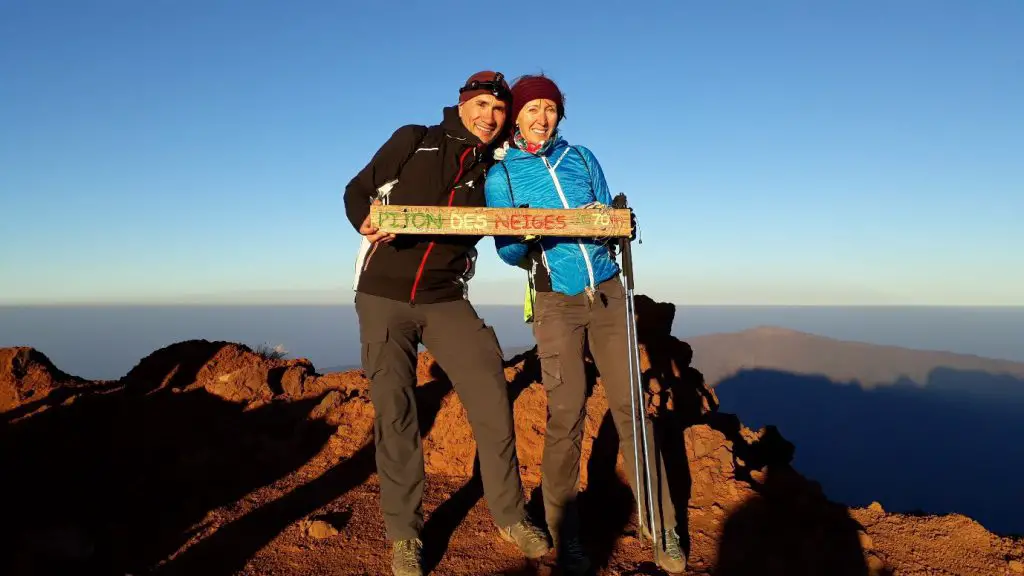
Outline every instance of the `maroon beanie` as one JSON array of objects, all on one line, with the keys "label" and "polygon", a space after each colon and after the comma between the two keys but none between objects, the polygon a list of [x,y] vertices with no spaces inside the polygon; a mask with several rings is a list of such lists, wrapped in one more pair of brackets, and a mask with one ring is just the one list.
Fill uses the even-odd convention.
[{"label": "maroon beanie", "polygon": [[463,103],[479,95],[486,94],[492,94],[497,98],[511,104],[511,95],[509,87],[502,74],[488,70],[475,73],[467,79],[465,84],[460,90],[459,102]]},{"label": "maroon beanie", "polygon": [[542,98],[554,101],[557,106],[559,122],[565,116],[563,96],[557,85],[551,80],[544,76],[523,76],[512,87],[512,106],[510,118],[514,124],[525,104],[533,100]]}]

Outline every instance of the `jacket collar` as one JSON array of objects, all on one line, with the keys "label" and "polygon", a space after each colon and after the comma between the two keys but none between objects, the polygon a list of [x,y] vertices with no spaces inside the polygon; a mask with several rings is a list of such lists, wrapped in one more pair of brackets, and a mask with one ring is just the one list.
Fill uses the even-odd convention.
[{"label": "jacket collar", "polygon": [[536,158],[543,156],[550,158],[553,156],[560,156],[564,150],[569,144],[559,134],[555,134],[554,140],[548,148],[540,155],[527,152],[510,143],[508,146],[505,158],[507,160],[514,160],[526,158]]},{"label": "jacket collar", "polygon": [[450,106],[443,109],[443,118],[441,125],[449,136],[462,141],[467,145],[473,146],[477,146],[482,143],[478,137],[467,129],[459,116],[457,106]]}]

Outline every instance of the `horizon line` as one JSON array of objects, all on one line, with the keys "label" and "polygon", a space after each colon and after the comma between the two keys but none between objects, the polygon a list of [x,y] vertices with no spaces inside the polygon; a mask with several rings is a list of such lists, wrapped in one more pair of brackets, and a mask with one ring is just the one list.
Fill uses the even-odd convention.
[{"label": "horizon line", "polygon": [[[42,302],[0,302],[0,308],[100,308],[133,307],[169,308],[180,307],[332,307],[353,308],[355,304],[348,302],[329,302],[263,301],[244,302],[240,301],[68,301]],[[776,303],[754,302],[745,303],[729,302],[700,302],[690,303],[654,299],[659,303],[669,303],[678,307],[691,308],[947,308],[981,308],[1004,309],[1024,308],[1024,303],[1019,304],[999,303],[993,304],[971,303],[879,303],[861,302],[831,303]],[[473,302],[473,307],[491,307],[522,308],[522,304],[506,304],[486,302]]]}]

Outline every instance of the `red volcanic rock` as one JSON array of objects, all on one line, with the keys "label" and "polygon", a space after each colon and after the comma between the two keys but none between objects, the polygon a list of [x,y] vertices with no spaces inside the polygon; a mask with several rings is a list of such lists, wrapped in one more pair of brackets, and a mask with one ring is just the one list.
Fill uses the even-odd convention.
[{"label": "red volcanic rock", "polygon": [[5,412],[30,402],[37,402],[44,399],[52,392],[62,387],[73,387],[83,385],[86,381],[62,372],[42,353],[29,347],[0,348],[0,412]]},{"label": "red volcanic rock", "polygon": [[[5,521],[0,538],[0,573],[93,573],[236,574],[389,573],[389,549],[383,530],[373,449],[374,410],[362,371],[320,375],[306,359],[282,359],[235,343],[194,340],[173,344],[149,354],[118,382],[88,382],[63,373],[32,348],[0,348],[0,406],[8,425],[0,435]],[[959,515],[917,516],[887,513],[878,505],[855,510],[829,500],[818,484],[790,466],[795,448],[775,428],[747,429],[735,415],[720,413],[716,396],[693,367],[691,346],[670,335],[674,306],[637,297],[646,411],[656,420],[687,548],[692,574],[741,575],[1017,574],[1024,571],[1023,541],[994,535],[972,520]],[[554,556],[529,563],[498,537],[473,468],[476,447],[464,408],[447,377],[428,352],[418,356],[416,396],[427,480],[424,489],[426,556],[437,564],[432,574],[551,574]],[[582,448],[580,508],[584,521],[584,542],[602,574],[652,574],[650,545],[641,541],[600,376],[588,360],[591,378]],[[539,488],[547,414],[536,354],[531,350],[508,362],[505,371],[513,404],[520,469],[532,510],[541,510]]]}]

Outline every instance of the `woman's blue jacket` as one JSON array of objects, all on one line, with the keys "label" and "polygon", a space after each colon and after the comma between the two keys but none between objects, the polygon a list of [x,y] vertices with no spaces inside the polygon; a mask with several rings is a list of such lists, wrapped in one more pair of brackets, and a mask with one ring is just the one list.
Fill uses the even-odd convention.
[{"label": "woman's blue jacket", "polygon": [[[504,158],[492,166],[486,177],[485,191],[487,206],[503,208],[579,208],[595,202],[611,206],[611,195],[600,165],[590,150],[582,146],[572,146],[557,134],[554,141],[540,154],[530,153],[510,145]],[[589,287],[593,290],[601,283],[619,274],[619,268],[607,244],[599,239],[559,237],[556,231],[537,231],[542,256],[553,290],[568,295],[577,295]],[[498,256],[509,265],[520,266],[529,249],[529,245],[516,236],[494,236]]]}]

